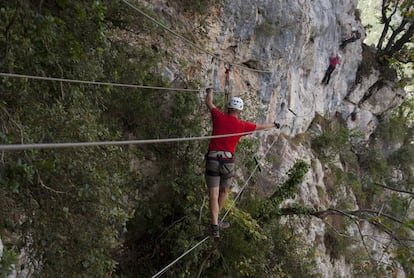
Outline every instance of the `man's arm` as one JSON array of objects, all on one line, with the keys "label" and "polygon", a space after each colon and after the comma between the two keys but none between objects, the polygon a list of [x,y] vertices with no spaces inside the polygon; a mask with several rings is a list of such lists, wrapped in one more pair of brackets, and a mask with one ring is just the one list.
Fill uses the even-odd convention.
[{"label": "man's arm", "polygon": [[276,122],[270,123],[260,124],[256,124],[256,130],[262,130],[271,128],[275,128],[279,129],[280,128],[280,124],[275,121]]},{"label": "man's arm", "polygon": [[211,88],[207,88],[206,91],[207,95],[206,93],[206,104],[210,111],[211,110],[216,107],[213,103],[213,89]]},{"label": "man's arm", "polygon": [[275,126],[275,124],[273,123],[266,123],[264,124],[256,124],[256,130],[262,130],[272,128],[276,127]]}]

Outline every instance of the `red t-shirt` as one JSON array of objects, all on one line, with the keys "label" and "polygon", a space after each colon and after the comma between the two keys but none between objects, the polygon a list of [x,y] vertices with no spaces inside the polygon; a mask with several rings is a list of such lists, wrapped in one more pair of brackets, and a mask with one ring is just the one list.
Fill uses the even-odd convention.
[{"label": "red t-shirt", "polygon": [[[213,126],[213,130],[212,135],[219,135],[237,133],[250,132],[256,130],[256,124],[238,119],[238,118],[223,113],[219,110],[217,108],[213,108],[211,111]],[[209,151],[225,151],[235,153],[236,147],[238,142],[243,135],[239,135],[235,136],[218,138],[211,138],[209,146]]]},{"label": "red t-shirt", "polygon": [[337,57],[333,57],[332,59],[331,57],[330,64],[332,67],[336,67],[336,66],[339,62],[339,58]]}]

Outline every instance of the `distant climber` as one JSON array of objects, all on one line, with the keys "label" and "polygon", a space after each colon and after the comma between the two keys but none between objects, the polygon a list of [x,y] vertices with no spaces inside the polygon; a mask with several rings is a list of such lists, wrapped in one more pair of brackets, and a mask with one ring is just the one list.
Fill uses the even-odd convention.
[{"label": "distant climber", "polygon": [[330,63],[328,68],[325,73],[325,74],[321,83],[324,84],[328,84],[330,79],[330,77],[332,73],[335,69],[337,65],[340,61],[341,56],[339,53],[334,56],[330,57]]},{"label": "distant climber", "polygon": [[229,65],[225,67],[225,86],[228,87],[230,86],[230,72],[232,67],[230,63]]},{"label": "distant climber", "polygon": [[230,80],[230,74],[232,67],[231,63],[230,65],[229,63],[226,67],[225,65],[225,84],[224,88],[225,96],[225,104],[227,104],[231,96],[232,92],[232,90]]},{"label": "distant climber", "polygon": [[[227,228],[229,225],[228,221],[219,223],[218,219],[220,210],[222,209],[228,194],[234,174],[234,155],[238,143],[242,135],[235,135],[237,136],[213,138],[210,141],[207,154],[205,156],[206,161],[205,172],[205,178],[209,192],[209,204],[211,220],[210,227],[211,236],[215,238],[219,238],[219,228]],[[250,132],[257,130],[261,130],[273,127],[280,128],[280,124],[276,123],[257,124],[240,120],[239,117],[243,109],[243,100],[238,97],[231,97],[227,105],[227,113],[222,113],[213,103],[213,90],[210,88],[206,88],[206,104],[210,111],[212,120],[213,128],[212,135],[219,135],[239,133]]]},{"label": "distant climber", "polygon": [[340,47],[342,50],[345,49],[346,45],[350,43],[354,42],[362,37],[359,31],[354,27],[352,27],[351,35],[341,43]]}]

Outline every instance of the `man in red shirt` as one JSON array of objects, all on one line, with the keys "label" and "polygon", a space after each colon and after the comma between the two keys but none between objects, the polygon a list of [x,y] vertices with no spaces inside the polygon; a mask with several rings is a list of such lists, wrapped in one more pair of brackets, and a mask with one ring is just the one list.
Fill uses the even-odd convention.
[{"label": "man in red shirt", "polygon": [[[239,135],[228,137],[212,138],[209,143],[208,152],[206,155],[206,166],[205,177],[209,192],[209,203],[211,218],[211,231],[213,237],[219,238],[219,227],[224,228],[229,227],[228,223],[219,223],[218,218],[219,213],[225,202],[230,188],[234,169],[234,155],[238,143],[241,137],[248,134],[239,134]],[[245,121],[239,119],[240,114],[243,109],[243,102],[241,98],[237,97],[233,97],[229,100],[227,114],[222,113],[213,103],[213,90],[210,88],[206,88],[206,104],[211,113],[213,125],[212,135],[219,135],[252,132],[256,130],[261,130],[273,127],[279,128],[281,126],[277,123],[257,124]]]},{"label": "man in red shirt", "polygon": [[330,57],[330,64],[327,70],[326,71],[325,75],[322,81],[322,84],[326,84],[327,85],[329,83],[330,77],[332,73],[335,69],[337,65],[340,61],[341,56],[342,55],[338,54],[335,56]]}]

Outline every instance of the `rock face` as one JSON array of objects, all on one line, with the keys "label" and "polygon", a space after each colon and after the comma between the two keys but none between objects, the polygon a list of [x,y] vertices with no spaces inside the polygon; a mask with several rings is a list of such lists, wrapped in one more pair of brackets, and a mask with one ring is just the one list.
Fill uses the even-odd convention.
[{"label": "rock face", "polygon": [[[349,44],[343,52],[341,62],[332,75],[331,81],[328,86],[321,86],[321,81],[329,64],[329,57],[339,52],[339,45],[342,39],[348,35],[352,26],[358,27],[361,31],[361,24],[355,21],[355,12],[357,1],[342,1],[338,4],[331,1],[232,1],[231,5],[224,9],[225,15],[221,24],[220,36],[216,38],[217,44],[216,49],[220,49],[222,56],[231,57],[233,61],[270,71],[270,74],[262,73],[258,74],[235,68],[233,75],[233,93],[244,96],[257,93],[262,106],[268,113],[268,117],[280,119],[291,126],[291,135],[306,131],[316,111],[324,116],[336,112],[343,99],[348,94],[348,89],[354,82],[358,66],[362,59],[360,43]],[[252,83],[255,78],[259,82]]]},{"label": "rock face", "polygon": [[[350,128],[359,127],[368,137],[375,126],[376,118],[402,103],[404,93],[393,88],[392,84],[382,81],[379,72],[371,72],[369,76],[357,77],[357,72],[363,58],[362,43],[365,33],[361,23],[357,18],[357,0],[332,1],[328,0],[249,0],[227,1],[214,10],[210,10],[208,15],[201,15],[203,23],[195,22],[193,18],[181,14],[177,11],[178,7],[164,0],[142,2],[159,15],[166,17],[170,29],[180,29],[179,33],[190,38],[210,54],[197,50],[182,40],[171,35],[170,40],[173,44],[164,45],[165,52],[174,55],[165,69],[166,76],[173,82],[177,80],[196,77],[205,80],[202,84],[223,92],[225,85],[225,67],[228,61],[233,64],[230,80],[233,95],[239,95],[246,99],[247,112],[263,115],[259,120],[263,121],[276,119],[290,127],[289,135],[293,136],[307,130],[316,113],[328,118],[339,112],[346,119],[353,117],[348,122]],[[329,64],[329,57],[338,52],[341,56],[340,62],[332,74],[330,84],[323,86],[321,81]],[[342,50],[339,46],[342,41],[350,35],[352,26],[357,28],[362,35],[361,39],[349,44]],[[178,61],[180,57],[186,60],[186,66]],[[162,37],[157,43],[162,44],[166,38]]]},{"label": "rock face", "polygon": [[[174,49],[175,55],[186,58],[196,67],[192,73],[204,81],[205,86],[211,86],[218,90],[224,90],[226,61],[234,63],[230,76],[230,86],[234,95],[240,95],[245,101],[248,119],[256,121],[271,121],[275,119],[288,126],[284,136],[279,136],[276,131],[260,134],[263,154],[275,139],[271,154],[279,159],[265,166],[267,173],[262,178],[263,193],[268,192],[281,181],[297,159],[302,159],[312,165],[311,169],[301,187],[296,201],[321,210],[335,206],[339,200],[328,196],[329,188],[336,187],[337,193],[352,201],[353,209],[357,209],[354,193],[343,185],[336,185],[329,181],[334,169],[326,166],[313,154],[308,141],[291,140],[304,132],[321,133],[320,125],[310,125],[318,114],[326,118],[339,117],[345,121],[348,128],[359,131],[362,135],[354,144],[364,143],[376,128],[379,118],[386,116],[389,111],[402,103],[405,92],[396,88],[392,82],[382,80],[381,74],[375,70],[362,76],[357,72],[364,56],[361,42],[365,33],[357,17],[357,0],[331,1],[327,0],[235,0],[229,1],[206,17],[202,36],[198,36],[193,23],[184,17],[174,17],[176,9],[164,1],[145,1],[147,6],[184,27],[197,43],[220,58],[213,58],[205,53],[192,51],[177,39]],[[319,250],[314,265],[322,277],[352,277],[352,266],[348,265],[342,257],[333,258],[328,251],[330,247],[326,243],[326,225],[321,221],[313,219],[305,223],[298,223],[298,228],[303,231],[305,242]],[[337,53],[341,55],[340,63],[333,72],[328,85],[321,85],[321,81],[329,64],[329,57]],[[362,35],[362,39],[349,44],[342,50],[338,47],[351,31],[351,27],[357,28]],[[170,63],[166,71],[172,82],[183,72],[178,63]],[[337,157],[332,164],[346,172],[346,166]],[[349,234],[357,234],[356,230],[350,229]]]}]

